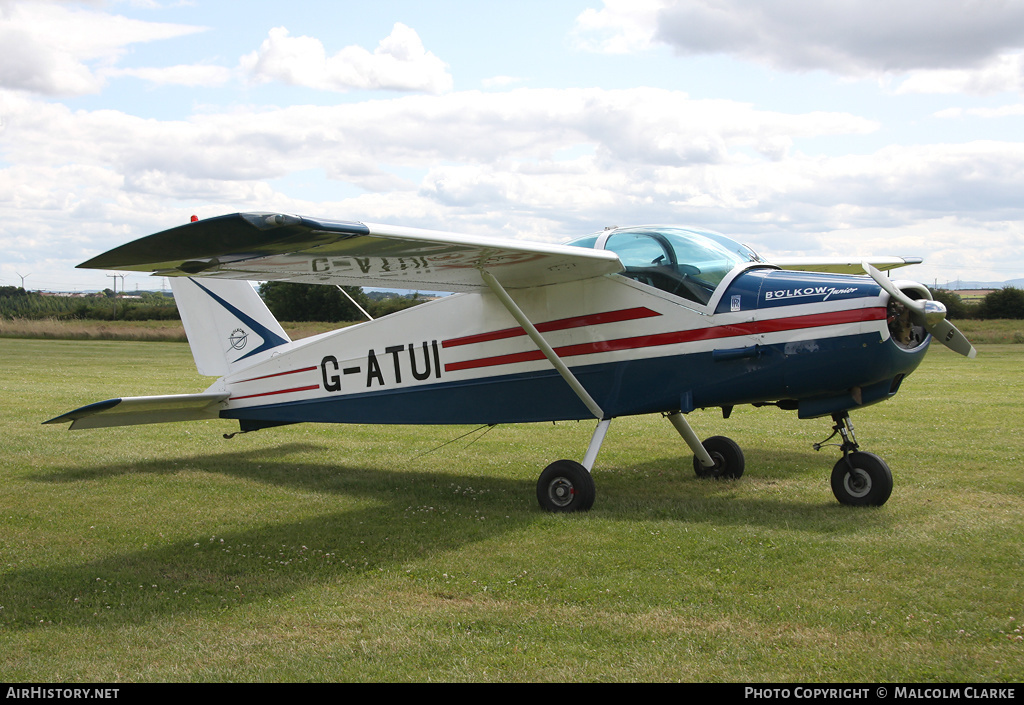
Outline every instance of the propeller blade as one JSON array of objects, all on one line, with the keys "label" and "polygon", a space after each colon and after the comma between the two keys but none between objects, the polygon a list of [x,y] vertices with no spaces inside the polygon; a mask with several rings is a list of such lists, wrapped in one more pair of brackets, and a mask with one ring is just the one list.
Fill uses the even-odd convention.
[{"label": "propeller blade", "polygon": [[862,266],[867,274],[885,291],[894,299],[898,301],[914,313],[916,319],[934,338],[954,351],[969,358],[976,358],[977,351],[962,333],[946,319],[946,308],[939,302],[924,299],[920,300],[912,299],[896,287],[889,278],[867,262],[863,262]]},{"label": "propeller blade", "polygon": [[919,312],[923,318],[924,313],[924,309],[919,301],[912,299],[894,285],[891,280],[877,269],[867,262],[863,262],[862,266],[867,274],[884,290],[892,297],[910,309]]},{"label": "propeller blade", "polygon": [[977,351],[964,335],[949,321],[944,319],[933,328],[928,329],[934,338],[948,347],[953,351],[972,359],[976,357]]}]

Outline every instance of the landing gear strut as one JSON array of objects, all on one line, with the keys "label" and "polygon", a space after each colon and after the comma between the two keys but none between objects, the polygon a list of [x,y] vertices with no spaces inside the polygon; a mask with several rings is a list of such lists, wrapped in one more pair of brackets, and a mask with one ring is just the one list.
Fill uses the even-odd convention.
[{"label": "landing gear strut", "polygon": [[843,440],[839,447],[843,453],[843,458],[836,463],[831,474],[831,485],[833,493],[840,503],[855,506],[881,506],[889,499],[893,488],[893,480],[890,468],[880,457],[872,453],[860,451],[848,413],[833,414],[833,435],[821,443],[814,444],[814,449],[819,450],[832,438],[839,434]]}]

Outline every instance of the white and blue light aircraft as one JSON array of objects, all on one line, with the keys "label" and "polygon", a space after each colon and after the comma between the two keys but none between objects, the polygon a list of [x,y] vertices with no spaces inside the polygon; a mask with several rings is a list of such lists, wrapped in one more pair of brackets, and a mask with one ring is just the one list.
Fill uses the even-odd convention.
[{"label": "white and blue light aircraft", "polygon": [[[702,477],[740,477],[745,459],[737,443],[720,435],[701,442],[685,416],[694,409],[720,407],[727,418],[735,405],[772,405],[796,411],[801,418],[831,417],[843,456],[834,466],[830,485],[841,504],[881,506],[891,496],[892,473],[882,458],[859,449],[848,412],[890,398],[922,360],[933,337],[968,358],[976,352],[922,284],[890,281],[881,271],[922,261],[917,258],[767,262],[747,247],[707,230],[657,226],[613,228],[556,246],[365,223],[322,220],[271,213],[241,213],[197,221],[136,240],[85,262],[79,267],[150,272],[170,279],[199,373],[218,378],[203,393],[109,399],[68,412],[45,423],[70,422],[73,429],[217,418],[236,419],[242,432],[302,422],[405,424],[485,424],[594,419],[597,426],[581,461],[557,459],[542,472],[536,487],[539,505],[553,512],[586,511],[595,501],[592,467],[614,417],[655,413],[665,414],[693,452],[695,472]],[[292,342],[249,283],[260,280],[461,292],[386,317]]]}]

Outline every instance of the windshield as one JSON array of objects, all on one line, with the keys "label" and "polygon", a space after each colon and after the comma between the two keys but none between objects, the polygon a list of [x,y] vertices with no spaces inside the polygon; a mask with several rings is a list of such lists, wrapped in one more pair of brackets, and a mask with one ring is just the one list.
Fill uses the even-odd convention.
[{"label": "windshield", "polygon": [[[615,252],[625,267],[623,275],[672,294],[704,304],[709,302],[716,288],[730,271],[740,265],[760,260],[752,250],[717,233],[680,228],[661,226],[618,229],[611,231],[604,243],[603,249]],[[599,234],[576,239],[566,244],[584,247],[595,247],[600,240]]]}]

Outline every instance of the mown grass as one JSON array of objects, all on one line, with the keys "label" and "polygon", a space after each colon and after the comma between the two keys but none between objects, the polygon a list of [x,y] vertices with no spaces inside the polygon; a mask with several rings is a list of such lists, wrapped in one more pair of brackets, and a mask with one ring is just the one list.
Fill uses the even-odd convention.
[{"label": "mown grass", "polygon": [[587,515],[559,516],[541,513],[534,498],[535,477],[550,460],[583,455],[593,423],[502,426],[421,455],[469,428],[299,425],[222,439],[235,426],[225,421],[72,432],[39,423],[78,405],[112,396],[200,391],[209,381],[196,375],[187,346],[167,343],[45,341],[0,339],[3,454],[0,465],[0,671],[8,681],[1018,681],[1024,669],[1024,519],[1021,514],[1024,347],[984,345],[974,362],[935,349],[894,400],[854,414],[860,442],[889,461],[897,481],[892,499],[881,509],[856,509],[837,505],[827,484],[835,449],[814,454],[809,445],[829,435],[829,421],[800,421],[782,410],[738,408],[729,421],[710,411],[690,416],[700,435],[730,434],[746,449],[748,474],[734,482],[696,480],[689,453],[669,424],[657,416],[614,421],[595,470],[599,499]]},{"label": "mown grass", "polygon": [[1010,319],[975,320],[967,319],[954,321],[955,325],[973,342],[977,344],[1019,344],[1024,343],[1024,320]]}]

